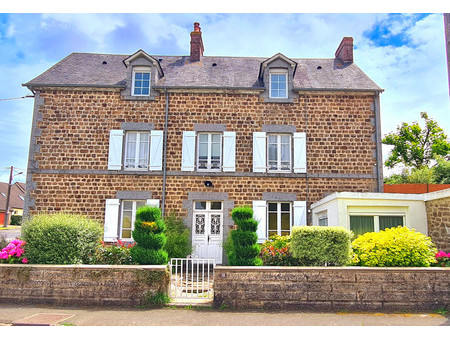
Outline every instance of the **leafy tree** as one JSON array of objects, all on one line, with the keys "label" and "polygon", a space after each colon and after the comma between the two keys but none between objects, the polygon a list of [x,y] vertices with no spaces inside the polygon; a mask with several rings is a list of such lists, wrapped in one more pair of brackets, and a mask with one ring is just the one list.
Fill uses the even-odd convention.
[{"label": "leafy tree", "polygon": [[443,159],[438,159],[438,164],[433,168],[434,170],[434,183],[441,184],[450,184],[450,161],[446,161]]},{"label": "leafy tree", "polygon": [[384,179],[384,183],[389,184],[419,183],[442,184],[450,184],[450,161],[445,161],[444,159],[440,158],[435,166],[431,168],[427,167],[423,167],[419,169],[414,169],[410,170],[406,168],[403,170],[401,174],[394,174]]},{"label": "leafy tree", "polygon": [[423,112],[419,115],[425,120],[425,128],[422,129],[416,121],[410,125],[404,122],[397,128],[397,132],[389,134],[382,140],[383,144],[394,146],[385,164],[387,167],[392,168],[397,164],[402,163],[406,166],[418,169],[429,166],[433,160],[436,160],[441,157],[449,159],[450,149],[450,144],[447,140],[447,136],[434,119],[429,118],[427,112]]}]

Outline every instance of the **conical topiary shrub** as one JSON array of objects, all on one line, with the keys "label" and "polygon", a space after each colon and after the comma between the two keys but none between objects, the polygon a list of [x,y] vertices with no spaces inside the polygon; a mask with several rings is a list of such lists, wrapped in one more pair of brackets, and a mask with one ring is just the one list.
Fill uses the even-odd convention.
[{"label": "conical topiary shrub", "polygon": [[233,210],[231,214],[233,220],[237,226],[237,230],[231,231],[231,240],[232,244],[228,254],[229,265],[246,266],[262,265],[262,261],[258,256],[260,252],[260,248],[257,242],[258,237],[256,233],[258,222],[253,217],[253,208],[245,206],[243,207],[238,207]]},{"label": "conical topiary shrub", "polygon": [[165,226],[164,222],[161,218],[161,212],[159,208],[146,205],[139,208],[136,213],[135,227],[132,233],[133,238],[137,244],[129,250],[134,261],[142,265],[157,265],[166,264],[168,260],[168,255],[166,251],[162,249],[166,243]]}]

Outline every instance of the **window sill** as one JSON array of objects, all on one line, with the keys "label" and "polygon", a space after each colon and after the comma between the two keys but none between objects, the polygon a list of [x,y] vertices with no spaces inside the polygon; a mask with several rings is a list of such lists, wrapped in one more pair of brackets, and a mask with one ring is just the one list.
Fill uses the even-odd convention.
[{"label": "window sill", "polygon": [[137,96],[127,95],[123,95],[123,99],[126,100],[144,101],[152,101],[156,100],[156,97],[154,96]]},{"label": "window sill", "polygon": [[292,98],[264,98],[264,102],[271,103],[293,103],[294,101],[294,99]]}]

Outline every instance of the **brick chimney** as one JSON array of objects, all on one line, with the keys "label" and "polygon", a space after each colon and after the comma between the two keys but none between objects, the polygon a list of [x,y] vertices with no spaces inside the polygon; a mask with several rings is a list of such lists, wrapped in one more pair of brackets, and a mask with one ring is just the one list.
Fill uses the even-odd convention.
[{"label": "brick chimney", "polygon": [[344,37],[341,42],[335,53],[335,58],[339,59],[340,60],[344,63],[353,63],[353,38],[351,37]]},{"label": "brick chimney", "polygon": [[190,61],[192,62],[196,62],[200,61],[200,60],[203,55],[204,48],[203,46],[202,35],[200,25],[197,21],[194,24],[194,29],[195,30],[190,33],[191,38]]}]

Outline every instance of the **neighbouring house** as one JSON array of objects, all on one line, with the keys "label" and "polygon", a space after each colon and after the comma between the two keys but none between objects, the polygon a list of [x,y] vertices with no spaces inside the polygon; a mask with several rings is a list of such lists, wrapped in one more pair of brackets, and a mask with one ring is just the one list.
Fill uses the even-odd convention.
[{"label": "neighbouring house", "polygon": [[104,223],[104,241],[131,240],[136,209],[145,204],[158,205],[164,214],[174,213],[183,218],[191,230],[195,257],[212,258],[221,263],[225,257],[222,246],[233,224],[230,214],[234,206],[253,205],[255,216],[259,221],[258,236],[260,243],[273,234],[288,235],[292,226],[310,224],[309,205],[336,191],[383,192],[379,96],[382,91],[353,61],[353,38],[344,36],[333,58],[293,58],[280,53],[267,57],[237,57],[205,56],[201,28],[196,22],[190,36],[190,56],[160,56],[141,49],[130,55],[74,53],[24,85],[34,93],[35,99],[27,178],[26,215],[41,212],[60,212],[83,213]]},{"label": "neighbouring house", "polygon": [[336,192],[312,204],[311,207],[313,224],[325,226],[341,226],[353,231],[357,236],[366,232],[377,232],[391,227],[404,226],[414,229],[432,238],[439,250],[450,251],[450,189],[446,189],[428,193],[420,194],[378,193]]},{"label": "neighbouring house", "polygon": [[[23,214],[25,194],[25,184],[20,182],[16,182],[11,185],[10,193],[9,206],[9,211],[10,211],[8,224],[11,224],[11,216],[22,216]],[[8,183],[0,182],[0,226],[3,226],[5,223],[5,216],[7,201],[8,187]]]}]

